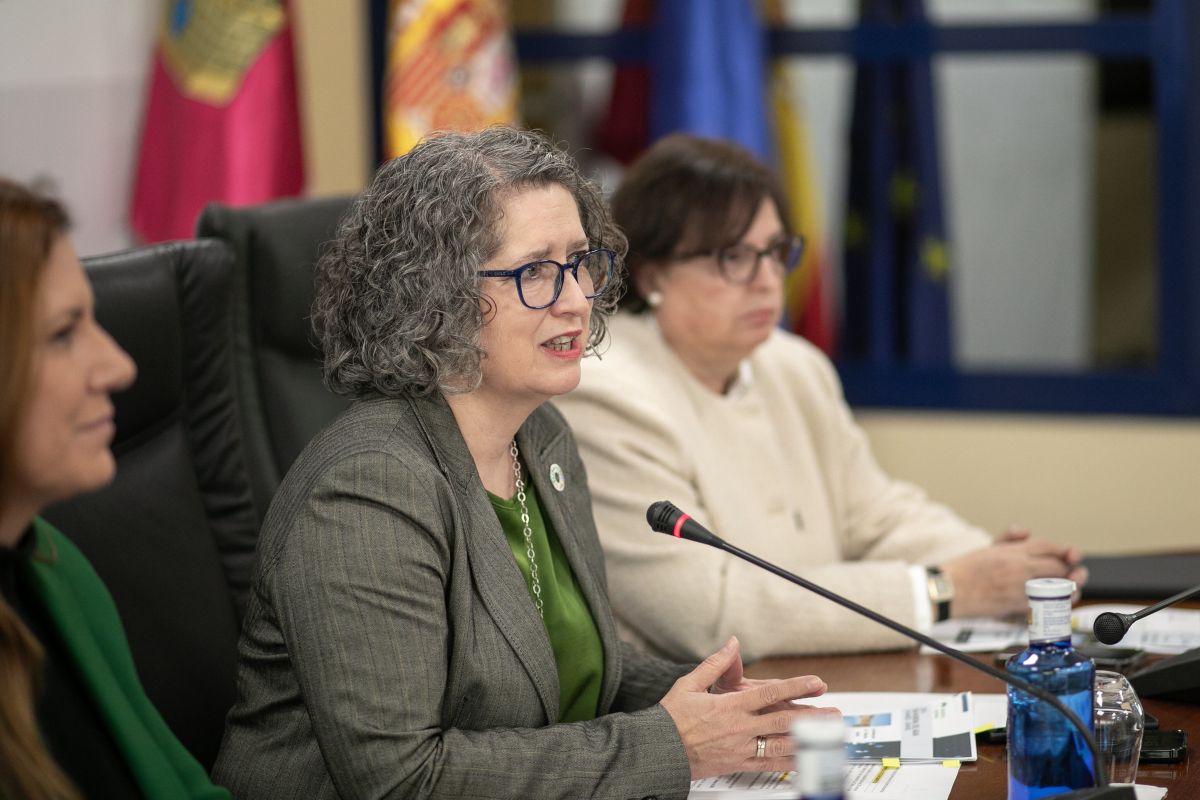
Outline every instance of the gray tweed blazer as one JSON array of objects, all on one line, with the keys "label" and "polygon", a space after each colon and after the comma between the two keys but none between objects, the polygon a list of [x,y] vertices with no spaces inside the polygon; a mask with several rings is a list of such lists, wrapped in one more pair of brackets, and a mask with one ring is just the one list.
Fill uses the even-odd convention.
[{"label": "gray tweed blazer", "polygon": [[[606,580],[584,472],[571,432],[556,410],[545,403],[520,428],[518,443],[545,513],[559,538],[601,634],[605,663],[599,719],[559,725],[559,686],[551,645],[447,403],[436,398],[375,399],[357,403],[310,443],[287,475],[267,515],[258,545],[253,587],[239,646],[238,702],[230,713],[214,777],[240,798],[684,798],[688,790],[689,766],[674,724],[657,701],[687,668],[646,656],[617,640],[606,594]],[[548,476],[552,463],[561,466],[566,485],[558,492]]]}]

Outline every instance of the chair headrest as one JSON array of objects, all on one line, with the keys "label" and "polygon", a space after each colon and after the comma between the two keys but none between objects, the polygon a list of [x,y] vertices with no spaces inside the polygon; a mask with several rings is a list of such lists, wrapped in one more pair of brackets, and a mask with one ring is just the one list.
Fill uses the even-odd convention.
[{"label": "chair headrest", "polygon": [[317,199],[285,200],[243,208],[211,205],[205,209],[198,224],[197,234],[202,237],[213,236],[227,240],[234,246],[238,264],[250,265],[238,279],[243,282],[248,300],[254,309],[253,319],[255,346],[280,350],[292,356],[310,360],[319,352],[308,323],[313,299],[313,279],[315,263],[325,244],[335,235],[338,222],[353,200],[349,196]]},{"label": "chair headrest", "polygon": [[[127,350],[139,368],[135,385],[115,396],[117,437],[113,447],[119,454],[129,441],[136,441],[178,418],[186,396],[185,377],[213,369],[205,353],[196,353],[194,344],[185,350],[184,339],[194,343],[214,338],[208,329],[215,316],[227,320],[227,312],[209,307],[214,303],[229,304],[231,256],[227,247],[220,242],[174,242],[89,258],[84,262],[96,299],[96,316],[101,325]],[[184,261],[191,261],[191,268],[183,269]],[[228,376],[221,376],[228,392]]]}]

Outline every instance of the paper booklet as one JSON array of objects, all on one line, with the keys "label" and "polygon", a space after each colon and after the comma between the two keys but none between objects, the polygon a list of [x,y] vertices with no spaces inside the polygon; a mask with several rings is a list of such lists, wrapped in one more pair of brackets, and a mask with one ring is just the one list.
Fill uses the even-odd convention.
[{"label": "paper booklet", "polygon": [[847,759],[850,763],[912,762],[973,761],[977,759],[972,693],[946,694],[855,692],[851,693],[827,693],[816,700],[822,706],[833,706],[842,711],[846,723]]},{"label": "paper booklet", "polygon": [[[846,800],[947,800],[958,773],[958,765],[948,767],[933,763],[905,764],[901,767],[886,767],[876,764],[849,764],[846,775]],[[690,788],[689,800],[795,800],[796,789],[791,780],[791,772],[740,772],[718,777],[693,781]]]},{"label": "paper booklet", "polygon": [[[846,722],[847,776],[848,797],[943,799],[948,796],[961,762],[976,760],[974,707],[971,693],[949,694],[860,692],[832,693],[813,699],[819,706],[839,708]],[[689,797],[698,800],[770,800],[794,797],[788,772],[741,772],[692,782]]]}]

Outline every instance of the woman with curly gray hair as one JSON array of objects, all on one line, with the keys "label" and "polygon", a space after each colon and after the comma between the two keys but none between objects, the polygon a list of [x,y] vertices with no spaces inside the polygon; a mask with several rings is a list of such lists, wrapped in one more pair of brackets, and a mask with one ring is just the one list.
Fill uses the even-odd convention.
[{"label": "woman with curly gray hair", "polygon": [[271,506],[260,538],[255,583],[240,643],[239,701],[231,713],[215,773],[239,796],[259,798],[414,797],[461,798],[687,796],[690,779],[744,769],[786,769],[790,760],[786,732],[794,716],[823,712],[791,706],[786,700],[820,694],[826,687],[815,676],[756,682],[744,678],[735,638],[695,668],[657,660],[620,643],[615,634],[586,480],[570,431],[546,400],[576,387],[584,353],[599,344],[620,286],[619,261],[625,246],[597,193],[566,156],[537,134],[497,127],[478,134],[433,137],[382,168],[343,221],[336,241],[319,263],[314,324],[324,346],[329,386],[359,400],[300,455]]}]

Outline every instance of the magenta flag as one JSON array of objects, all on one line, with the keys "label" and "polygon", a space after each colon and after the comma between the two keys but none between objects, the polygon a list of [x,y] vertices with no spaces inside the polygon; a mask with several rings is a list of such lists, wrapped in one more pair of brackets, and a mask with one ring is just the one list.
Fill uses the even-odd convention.
[{"label": "magenta flag", "polygon": [[303,186],[303,162],[289,6],[280,0],[241,0],[219,3],[168,1],[153,62],[131,213],[132,228],[146,242],[192,237],[199,211],[210,201],[242,206],[301,193]]}]

